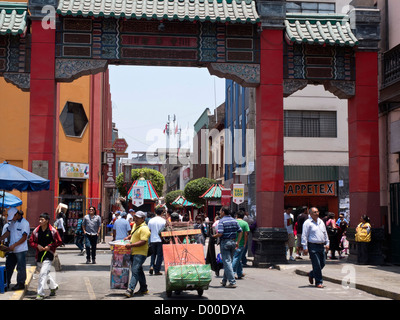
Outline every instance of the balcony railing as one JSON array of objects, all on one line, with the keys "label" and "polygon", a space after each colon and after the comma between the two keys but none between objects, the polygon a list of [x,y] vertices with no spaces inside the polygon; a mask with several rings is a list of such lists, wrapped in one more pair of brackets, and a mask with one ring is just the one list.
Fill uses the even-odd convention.
[{"label": "balcony railing", "polygon": [[391,85],[400,80],[400,44],[388,51],[383,54],[383,70],[382,87],[384,88]]}]

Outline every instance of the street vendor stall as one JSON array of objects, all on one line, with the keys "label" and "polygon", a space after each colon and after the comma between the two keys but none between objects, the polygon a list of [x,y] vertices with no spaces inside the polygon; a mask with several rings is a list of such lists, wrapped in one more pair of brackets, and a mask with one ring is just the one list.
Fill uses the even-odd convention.
[{"label": "street vendor stall", "polygon": [[126,244],[130,242],[126,240],[117,240],[109,243],[112,254],[110,270],[110,289],[122,289],[126,290],[128,288],[131,262],[130,261],[131,253],[131,249],[126,248]]},{"label": "street vendor stall", "polygon": [[211,270],[210,265],[205,264],[204,252],[203,245],[199,244],[191,243],[190,237],[200,233],[201,229],[177,229],[171,226],[167,230],[162,232],[161,237],[169,239],[170,243],[163,245],[163,250],[166,280],[166,292],[168,297],[171,297],[174,290],[177,295],[184,290],[196,290],[199,296],[203,295],[204,290],[208,289],[211,278]]}]

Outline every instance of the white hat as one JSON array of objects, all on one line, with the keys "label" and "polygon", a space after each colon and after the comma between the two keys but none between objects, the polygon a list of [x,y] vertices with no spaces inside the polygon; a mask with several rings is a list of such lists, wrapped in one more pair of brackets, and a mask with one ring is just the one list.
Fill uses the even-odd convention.
[{"label": "white hat", "polygon": [[12,208],[8,209],[8,213],[7,220],[10,221],[14,218],[14,215],[19,211],[14,207],[10,207]]},{"label": "white hat", "polygon": [[141,211],[138,211],[133,215],[139,218],[146,218],[146,214],[145,213]]}]

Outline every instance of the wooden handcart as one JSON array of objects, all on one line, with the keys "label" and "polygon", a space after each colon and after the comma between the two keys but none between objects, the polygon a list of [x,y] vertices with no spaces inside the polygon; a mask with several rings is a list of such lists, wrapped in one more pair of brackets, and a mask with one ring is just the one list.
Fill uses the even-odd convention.
[{"label": "wooden handcart", "polygon": [[201,229],[187,229],[173,230],[170,226],[170,229],[161,233],[161,236],[165,239],[169,239],[169,244],[163,244],[163,250],[166,280],[166,291],[167,297],[171,297],[173,292],[179,294],[184,290],[197,290],[198,295],[202,296],[204,290],[207,290],[211,281],[211,268],[209,264],[205,264],[204,249],[202,244],[191,243],[191,237],[201,233]]}]

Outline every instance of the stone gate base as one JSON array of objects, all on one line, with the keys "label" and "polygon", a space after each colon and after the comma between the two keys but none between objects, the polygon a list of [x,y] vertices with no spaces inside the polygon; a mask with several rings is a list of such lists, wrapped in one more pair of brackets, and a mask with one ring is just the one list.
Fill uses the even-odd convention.
[{"label": "stone gate base", "polygon": [[255,267],[268,267],[273,266],[277,264],[287,264],[286,251],[286,243],[288,239],[287,232],[285,228],[257,228],[253,235],[253,241],[255,244],[255,249],[253,265]]},{"label": "stone gate base", "polygon": [[[373,265],[384,265],[383,245],[385,237],[384,233],[384,229],[380,228],[372,228],[371,235],[371,241],[368,245],[368,264]],[[357,243],[355,240],[355,228],[348,228],[346,232],[346,237],[349,243],[349,251],[348,262],[357,264]]]}]

